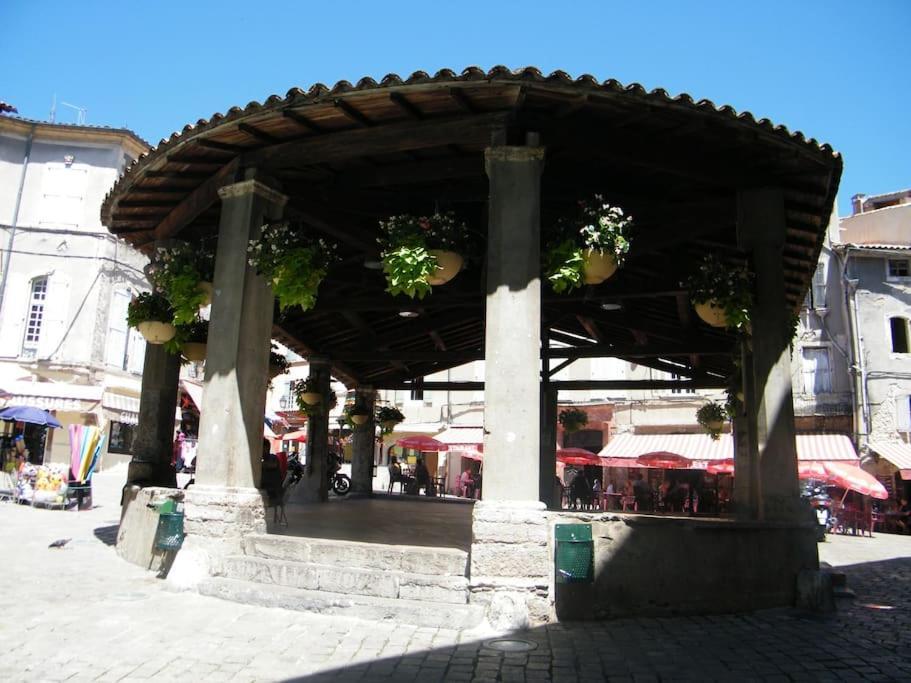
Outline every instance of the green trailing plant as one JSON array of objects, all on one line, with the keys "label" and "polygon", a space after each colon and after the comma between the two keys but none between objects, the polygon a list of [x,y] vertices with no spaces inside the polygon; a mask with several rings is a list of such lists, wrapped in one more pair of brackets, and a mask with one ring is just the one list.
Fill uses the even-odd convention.
[{"label": "green trailing plant", "polygon": [[352,418],[356,415],[370,416],[370,412],[362,402],[354,401],[346,405],[343,410],[343,417],[350,428],[355,429],[363,425],[356,424]]},{"label": "green trailing plant", "polygon": [[584,279],[585,253],[589,250],[609,254],[614,258],[618,267],[622,267],[630,247],[630,236],[633,226],[633,219],[625,215],[622,209],[606,203],[602,195],[594,195],[592,199],[579,201],[573,215],[558,220],[545,247],[543,261],[545,277],[557,293],[569,292],[583,285]]},{"label": "green trailing plant", "polygon": [[180,354],[184,344],[189,343],[206,343],[207,341],[209,322],[201,319],[197,316],[192,322],[185,324],[181,324],[175,325],[176,329],[176,333],[174,337],[163,345],[169,353],[176,355]]},{"label": "green trailing plant", "polygon": [[299,306],[305,311],[315,307],[319,286],[327,274],[330,266],[337,260],[336,246],[323,239],[308,235],[303,225],[292,224],[287,221],[263,225],[260,239],[251,240],[248,246],[248,263],[270,281],[274,294],[282,311],[293,306]]},{"label": "green trailing plant", "polygon": [[164,294],[174,310],[173,320],[175,325],[191,324],[197,316],[199,307],[204,304],[208,295],[199,285],[203,282],[211,282],[214,275],[214,255],[205,249],[185,243],[179,243],[173,246],[158,248],[151,260],[149,268],[149,277],[155,288]]},{"label": "green trailing plant", "polygon": [[290,392],[297,402],[299,409],[307,415],[312,416],[330,412],[337,406],[338,402],[337,396],[331,389],[327,394],[323,395],[320,403],[313,405],[305,403],[302,398],[303,394],[308,393],[321,393],[317,381],[316,377],[309,377],[299,380],[295,380],[290,383]]},{"label": "green trailing plant", "polygon": [[745,332],[749,332],[750,314],[753,306],[751,274],[746,267],[723,263],[712,254],[706,254],[697,268],[682,285],[689,290],[690,300],[694,305],[711,302],[724,309],[727,328]]},{"label": "green trailing plant", "polygon": [[287,374],[290,368],[290,364],[285,355],[281,354],[275,345],[271,345],[270,349],[269,362],[270,373],[274,376],[282,374]]},{"label": "green trailing plant", "polygon": [[394,429],[395,425],[404,421],[405,417],[400,410],[393,406],[382,406],[376,410],[376,422],[381,425],[382,434],[390,434]]},{"label": "green trailing plant", "polygon": [[171,323],[174,317],[173,310],[169,302],[162,294],[155,292],[141,292],[129,302],[127,313],[127,322],[130,327],[137,327],[140,322],[153,321]]},{"label": "green trailing plant", "polygon": [[453,212],[437,212],[428,216],[397,215],[380,222],[380,235],[378,239],[381,249],[381,257],[387,282],[387,292],[393,295],[402,294],[414,298],[422,299],[433,290],[429,280],[438,268],[437,259],[429,250],[441,249],[464,253],[470,246],[470,233],[466,224],[458,220]]},{"label": "green trailing plant", "polygon": [[698,409],[696,413],[697,422],[708,432],[713,440],[718,440],[721,433],[721,428],[718,423],[723,424],[728,418],[728,413],[725,407],[716,402],[709,402]]},{"label": "green trailing plant", "polygon": [[588,423],[588,416],[586,412],[580,409],[574,408],[567,408],[559,412],[558,419],[561,426],[568,432],[576,432]]}]

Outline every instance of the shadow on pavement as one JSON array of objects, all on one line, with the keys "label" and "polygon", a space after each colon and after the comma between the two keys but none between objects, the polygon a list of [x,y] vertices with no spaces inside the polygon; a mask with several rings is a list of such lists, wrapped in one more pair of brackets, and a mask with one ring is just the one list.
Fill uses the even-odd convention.
[{"label": "shadow on pavement", "polygon": [[98,527],[93,530],[94,535],[98,540],[102,541],[105,545],[112,546],[116,545],[117,536],[119,525],[109,525],[111,526]]},{"label": "shadow on pavement", "polygon": [[783,608],[743,614],[654,618],[625,618],[608,621],[558,623],[501,637],[514,641],[505,643],[505,651],[484,637],[436,649],[416,643],[401,644],[409,653],[390,657],[370,656],[365,644],[360,653],[340,651],[322,653],[327,661],[360,658],[357,662],[288,681],[390,680],[405,681],[483,680],[488,681],[533,680],[699,680],[832,680],[850,678],[877,680],[911,680],[911,579],[911,557],[838,567],[846,574],[857,599],[838,599],[838,612],[828,618]]}]

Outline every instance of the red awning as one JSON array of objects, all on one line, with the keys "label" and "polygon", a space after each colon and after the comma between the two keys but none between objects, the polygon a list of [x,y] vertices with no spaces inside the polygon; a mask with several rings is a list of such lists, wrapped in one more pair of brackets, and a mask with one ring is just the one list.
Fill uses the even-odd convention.
[{"label": "red awning", "polygon": [[589,465],[598,466],[602,466],[602,459],[596,454],[583,448],[558,448],[556,452],[556,460],[565,464],[584,466]]},{"label": "red awning", "polygon": [[422,435],[416,435],[398,439],[395,444],[403,448],[408,448],[419,451],[438,452],[443,452],[449,449],[448,445],[430,437]]},{"label": "red awning", "polygon": [[653,468],[670,469],[689,469],[692,464],[692,460],[683,456],[673,453],[651,453],[644,455],[638,457],[635,462],[640,465]]},{"label": "red awning", "polygon": [[897,442],[870,442],[870,449],[899,469],[901,478],[906,480],[911,479],[911,445]]},{"label": "red awning", "polygon": [[301,443],[307,443],[307,434],[306,430],[295,430],[297,431],[288,432],[282,435],[281,438],[282,441],[289,441]]}]

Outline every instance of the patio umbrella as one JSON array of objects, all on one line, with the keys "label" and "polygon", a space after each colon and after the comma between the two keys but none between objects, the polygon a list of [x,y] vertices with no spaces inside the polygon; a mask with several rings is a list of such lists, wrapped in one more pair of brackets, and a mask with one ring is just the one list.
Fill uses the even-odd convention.
[{"label": "patio umbrella", "polygon": [[817,461],[798,461],[798,477],[801,479],[809,479],[828,480],[828,475],[826,469],[822,463]]},{"label": "patio umbrella", "polygon": [[306,430],[296,430],[287,433],[281,436],[281,441],[291,441],[299,443],[307,443],[307,434]]},{"label": "patio umbrella", "polygon": [[888,498],[888,493],[884,486],[872,475],[856,465],[835,461],[825,461],[823,465],[827,473],[829,482],[843,488],[853,490],[864,495],[868,495],[877,499],[884,500]]},{"label": "patio umbrella", "polygon": [[690,459],[677,454],[666,452],[657,452],[641,455],[635,460],[638,465],[655,468],[668,469],[688,469],[692,463]]},{"label": "patio umbrella", "polygon": [[419,451],[440,452],[448,451],[448,445],[430,437],[422,435],[399,438],[395,443],[402,448],[408,448]]},{"label": "patio umbrella", "polygon": [[721,460],[712,462],[707,465],[706,472],[714,474],[734,474],[734,458],[729,458]]},{"label": "patio umbrella", "polygon": [[558,461],[566,464],[583,466],[587,465],[602,466],[602,460],[598,455],[585,449],[572,447],[570,448],[559,448],[556,452],[556,457]]},{"label": "patio umbrella", "polygon": [[477,461],[483,461],[483,454],[481,451],[474,449],[469,450],[465,450],[460,453],[461,457],[472,460]]},{"label": "patio umbrella", "polygon": [[26,406],[10,406],[0,411],[0,420],[22,422],[53,427],[62,427],[61,423],[53,416],[45,410],[38,408]]}]

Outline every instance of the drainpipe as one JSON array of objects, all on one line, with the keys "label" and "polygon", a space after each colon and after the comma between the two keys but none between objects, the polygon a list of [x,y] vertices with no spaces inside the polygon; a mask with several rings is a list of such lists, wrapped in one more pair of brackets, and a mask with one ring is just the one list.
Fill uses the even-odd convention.
[{"label": "drainpipe", "polygon": [[856,299],[858,280],[848,278],[847,271],[850,247],[845,247],[842,265],[842,278],[845,285],[845,298],[848,310],[848,321],[851,340],[851,347],[853,358],[851,369],[854,375],[855,417],[855,422],[859,448],[867,445],[869,434],[869,406],[867,392],[867,376],[864,352],[859,323]]},{"label": "drainpipe", "polygon": [[10,234],[3,266],[2,279],[0,282],[0,317],[2,317],[2,311],[5,293],[8,277],[9,267],[16,233],[16,229],[29,159],[31,151],[34,135],[36,128],[36,124],[32,124],[27,138],[23,160],[23,164],[18,187],[10,229]]}]

